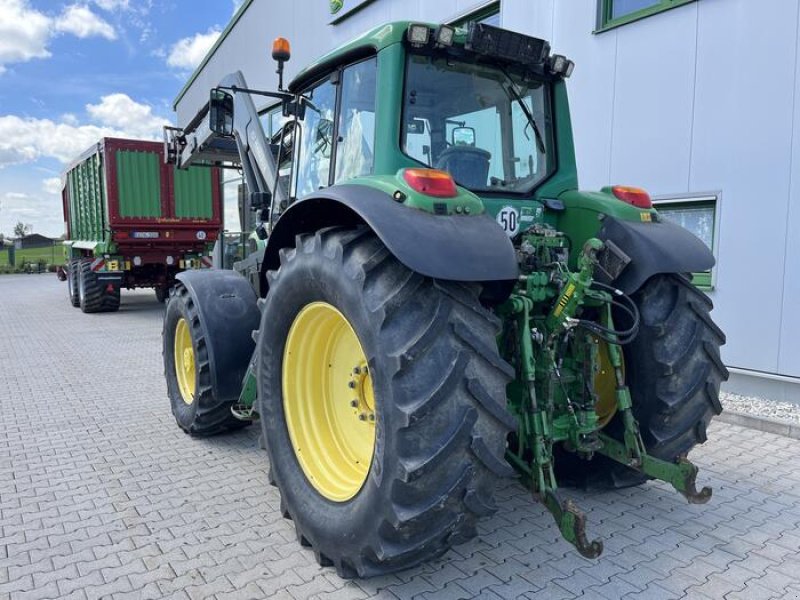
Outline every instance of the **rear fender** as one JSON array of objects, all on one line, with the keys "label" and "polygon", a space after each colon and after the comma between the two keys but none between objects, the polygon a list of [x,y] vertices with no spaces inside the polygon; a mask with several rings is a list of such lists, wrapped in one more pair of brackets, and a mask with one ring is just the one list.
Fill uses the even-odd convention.
[{"label": "rear fender", "polygon": [[176,278],[188,291],[206,331],[206,344],[208,352],[214,398],[218,400],[238,400],[244,377],[255,348],[251,333],[260,326],[260,312],[257,305],[257,297],[253,289],[246,279],[233,271],[223,270],[192,270],[179,273]]},{"label": "rear fender", "polygon": [[686,229],[668,221],[652,222],[642,222],[628,221],[606,216],[598,236],[603,241],[611,241],[631,259],[629,263],[611,283],[627,294],[635,292],[653,275],[667,273],[688,273],[709,270],[715,263],[714,256],[705,244]]},{"label": "rear fender", "polygon": [[492,218],[485,214],[472,216],[456,215],[436,215],[405,206],[384,192],[365,185],[345,184],[321,190],[312,196],[296,202],[287,209],[276,224],[268,240],[260,277],[262,296],[267,291],[266,272],[280,267],[279,250],[286,247],[295,247],[295,235],[316,231],[329,226],[355,226],[361,224],[368,225],[398,260],[411,270],[431,278],[454,281],[491,283],[509,291],[518,274],[518,266],[514,249],[508,237]]}]

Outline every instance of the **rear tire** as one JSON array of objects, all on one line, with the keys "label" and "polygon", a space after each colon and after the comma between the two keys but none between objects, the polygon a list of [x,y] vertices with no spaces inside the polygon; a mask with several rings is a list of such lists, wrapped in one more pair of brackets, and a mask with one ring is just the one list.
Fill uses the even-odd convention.
[{"label": "rear tire", "polygon": [[162,303],[166,301],[169,296],[169,290],[167,287],[157,286],[155,289],[155,294],[157,302]]},{"label": "rear tire", "polygon": [[[632,296],[641,314],[640,330],[634,341],[624,347],[626,380],[631,392],[634,415],[638,422],[645,447],[652,456],[671,462],[685,456],[697,445],[707,441],[706,431],[713,417],[722,411],[719,396],[720,383],[728,379],[728,372],[720,359],[720,348],[725,342],[725,335],[709,316],[714,304],[683,275],[670,274],[653,276]],[[649,477],[598,454],[590,463],[560,450],[555,464],[560,482],[595,489],[608,489],[626,487],[644,482]],[[623,430],[621,415],[617,415],[606,428],[606,433],[621,441]]]},{"label": "rear tire", "polygon": [[[481,287],[428,279],[402,266],[370,231],[333,228],[296,238],[297,249],[282,249],[280,270],[267,273],[270,287],[264,306],[257,349],[259,410],[271,464],[270,480],[280,489],[282,514],[294,521],[299,543],[311,547],[321,566],[333,565],[341,577],[368,577],[407,568],[440,556],[452,546],[476,535],[476,521],[496,510],[492,497],[497,479],[514,474],[504,457],[507,435],[516,423],[505,408],[505,388],[514,372],[500,356],[495,342],[500,323],[477,299]],[[283,386],[284,368],[291,379],[296,375],[286,354],[289,332],[303,310],[320,302],[335,307],[353,329],[367,362],[374,396],[375,435],[370,467],[349,499],[335,501],[323,495],[308,478],[290,436]],[[328,366],[332,380],[340,366],[334,358]],[[309,358],[307,376],[319,372]]]},{"label": "rear tire", "polygon": [[[212,371],[207,344],[208,336],[207,329],[201,318],[194,301],[184,285],[177,284],[173,289],[173,294],[167,306],[162,333],[162,352],[168,393],[172,411],[177,423],[185,432],[194,436],[210,436],[229,430],[241,428],[249,424],[235,418],[231,412],[231,407],[234,402],[229,400],[221,401],[214,396],[212,385]],[[191,360],[193,364],[193,377],[189,385],[191,397],[184,399],[178,377],[175,347],[176,331],[182,319],[186,323],[191,341]]]},{"label": "rear tire", "polygon": [[80,307],[79,288],[78,277],[79,279],[79,259],[69,259],[67,266],[67,281],[68,293],[70,302],[73,307]]},{"label": "rear tire", "polygon": [[91,259],[81,259],[78,264],[78,287],[79,305],[83,313],[116,312],[120,305],[120,289],[115,286],[109,291],[107,285],[98,280],[97,275],[91,268]]}]

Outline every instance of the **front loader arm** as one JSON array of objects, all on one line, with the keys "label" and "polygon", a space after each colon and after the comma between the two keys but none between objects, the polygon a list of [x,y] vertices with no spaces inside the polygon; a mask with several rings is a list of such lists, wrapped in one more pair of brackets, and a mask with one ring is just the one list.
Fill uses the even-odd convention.
[{"label": "front loader arm", "polygon": [[256,193],[260,199],[258,205],[265,205],[271,201],[278,204],[289,199],[282,196],[286,193],[273,183],[277,180],[278,168],[277,158],[266,136],[252,98],[252,93],[285,99],[288,95],[284,93],[261,92],[248,89],[245,78],[240,70],[228,75],[221,80],[217,89],[231,92],[233,99],[233,126],[231,135],[224,135],[213,130],[210,123],[210,103],[204,106],[184,129],[169,127],[165,128],[166,161],[174,163],[179,169],[186,169],[193,164],[209,164],[220,165],[224,163],[241,169],[251,198]]}]

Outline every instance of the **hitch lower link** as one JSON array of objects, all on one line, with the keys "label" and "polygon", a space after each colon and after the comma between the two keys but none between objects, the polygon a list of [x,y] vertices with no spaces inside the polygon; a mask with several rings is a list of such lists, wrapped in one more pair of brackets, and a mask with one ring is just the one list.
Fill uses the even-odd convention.
[{"label": "hitch lower link", "polygon": [[[519,333],[519,373],[527,385],[527,402],[520,416],[518,436],[520,446],[516,452],[509,449],[507,459],[530,485],[534,498],[543,503],[552,515],[563,537],[575,547],[581,555],[587,558],[597,558],[603,551],[603,540],[588,540],[586,532],[586,514],[558,488],[554,473],[553,452],[554,439],[552,424],[552,402],[542,402],[537,399],[535,383],[536,361],[533,349],[530,320],[532,301],[528,298],[514,294],[508,302],[504,312],[516,320]],[[633,415],[630,391],[625,383],[621,347],[618,343],[608,343],[609,357],[616,377],[616,405],[624,425],[623,443],[600,431],[597,436],[602,445],[595,451],[644,475],[669,483],[692,504],[704,504],[711,498],[712,490],[708,486],[697,491],[696,482],[698,468],[683,456],[673,463],[648,455],[641,437],[638,423]],[[580,273],[572,279],[571,302],[560,301],[549,317],[550,322],[566,323],[580,303],[580,296],[591,284],[592,259],[599,246],[586,244]],[[611,306],[608,302],[603,320],[607,330],[613,330]],[[526,450],[533,460],[526,459]]]}]

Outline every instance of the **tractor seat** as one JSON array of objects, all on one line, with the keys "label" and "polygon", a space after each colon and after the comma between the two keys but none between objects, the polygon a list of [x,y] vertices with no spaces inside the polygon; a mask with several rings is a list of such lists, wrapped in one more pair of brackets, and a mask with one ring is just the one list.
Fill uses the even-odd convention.
[{"label": "tractor seat", "polygon": [[483,188],[487,186],[488,177],[490,165],[491,153],[482,149],[470,146],[451,146],[442,151],[436,161],[435,168],[449,172],[458,184],[468,188]]}]

